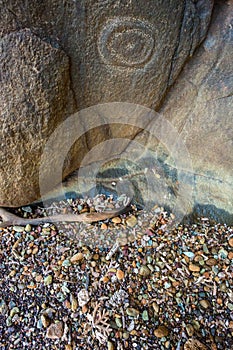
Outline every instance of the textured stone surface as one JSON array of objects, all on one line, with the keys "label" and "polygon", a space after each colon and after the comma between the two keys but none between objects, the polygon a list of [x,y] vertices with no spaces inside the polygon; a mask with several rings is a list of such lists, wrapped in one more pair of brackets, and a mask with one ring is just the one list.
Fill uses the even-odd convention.
[{"label": "textured stone surface", "polygon": [[233,156],[233,139],[232,135],[233,123],[233,80],[232,76],[233,64],[232,58],[233,54],[233,39],[232,20],[233,2],[216,4],[210,29],[207,38],[191,60],[184,69],[181,75],[167,97],[161,112],[175,127],[186,144],[192,161],[194,176],[194,204],[198,213],[212,216],[216,213],[216,219],[233,223],[233,176],[232,172]]},{"label": "textured stone surface", "polygon": [[[122,2],[98,1],[90,0],[82,2],[68,1],[32,1],[25,3],[18,0],[3,0],[1,8],[1,48],[4,52],[1,61],[3,75],[1,83],[1,103],[4,107],[2,111],[1,122],[3,126],[1,133],[1,155],[2,159],[0,205],[14,206],[25,204],[39,198],[38,177],[38,168],[42,148],[48,136],[65,117],[73,110],[72,91],[76,101],[76,110],[103,102],[120,101],[128,101],[151,107],[157,106],[168,88],[174,81],[185,62],[205,36],[210,18],[213,3],[209,0],[194,2],[190,0],[183,2],[179,0],[169,1],[149,1],[140,5],[136,0],[126,4]],[[66,160],[64,175],[68,174],[78,166],[83,155],[99,142],[109,137],[109,127],[105,126],[88,132],[81,142],[75,144]],[[132,137],[139,131],[132,127],[122,128],[111,126],[112,135]],[[54,185],[52,176],[48,176],[48,190]],[[21,30],[28,27],[32,30]],[[64,52],[57,48],[61,46]],[[58,147],[63,147],[61,142]]]},{"label": "textured stone surface", "polygon": [[[222,222],[233,223],[233,209],[232,205],[233,191],[232,167],[233,161],[233,141],[232,137],[233,117],[233,107],[232,60],[233,55],[231,14],[233,9],[233,2],[216,4],[210,29],[207,38],[188,63],[165,99],[159,113],[171,123],[171,127],[175,129],[186,148],[187,154],[180,154],[181,158],[189,158],[191,166],[186,172],[179,168],[180,172],[181,183],[177,185],[178,177],[177,164],[173,164],[171,155],[165,147],[159,141],[148,132],[143,131],[137,134],[134,140],[141,143],[145,150],[136,156],[130,157],[134,163],[124,162],[124,153],[121,154],[121,161],[113,160],[102,168],[102,176],[106,178],[101,183],[109,190],[114,190],[109,179],[116,181],[121,177],[128,174],[136,192],[136,200],[141,204],[145,198],[168,206],[172,209],[177,206],[177,195],[190,215],[199,216],[207,216]],[[67,185],[67,190],[75,184],[75,178],[71,178]],[[147,191],[147,184],[149,180],[153,185],[153,191]],[[114,137],[118,136],[119,130],[123,134],[122,130],[118,128],[118,133],[116,129],[111,132]],[[164,128],[164,133],[168,139],[171,134],[169,129]],[[158,152],[154,155],[147,152],[148,148]],[[153,170],[146,174],[142,172],[146,167]],[[187,204],[182,197],[182,193],[187,197]],[[152,129],[154,118],[148,127]],[[179,190],[180,185],[184,188],[181,194]],[[181,165],[186,162],[181,159]],[[88,190],[88,185],[84,186]]]},{"label": "textured stone surface", "polygon": [[3,0],[1,19],[2,33],[8,33],[25,27],[30,28],[42,38],[51,41],[58,41],[71,60],[72,81],[79,109],[104,102],[123,101],[137,103],[151,107],[157,106],[169,85],[173,83],[187,58],[192,55],[195,48],[205,36],[210,19],[212,7],[212,0],[195,1],[189,0],[184,1],[176,0],[143,1],[133,0],[129,2],[122,1],[112,2],[107,0],[103,1],[90,0],[80,1],[65,0],[61,1],[52,0],[48,1],[43,0],[39,2],[35,0],[25,3],[20,0]]},{"label": "textured stone surface", "polygon": [[[195,49],[205,37],[209,25],[212,8],[212,0],[193,1],[149,1],[142,4],[135,0],[127,4],[123,2],[96,1],[92,0],[77,2],[69,0],[58,2],[54,0],[22,3],[18,0],[3,0],[1,14],[1,46],[5,53],[2,55],[3,75],[1,98],[4,107],[2,116],[1,155],[2,159],[0,205],[16,206],[28,203],[39,197],[38,171],[41,153],[46,140],[60,122],[73,112],[95,104],[115,101],[136,103],[153,108],[158,108],[168,89],[174,82],[188,58],[193,55]],[[77,168],[84,154],[99,142],[112,137],[124,137],[133,138],[140,132],[136,127],[104,126],[87,132],[80,142],[76,142],[66,160],[64,170],[64,176]],[[52,169],[48,168],[48,190],[54,185]],[[59,141],[57,148],[63,149],[66,140]],[[147,138],[141,137],[141,132],[138,137],[145,143]],[[115,153],[122,152],[116,149]]]},{"label": "textured stone surface", "polygon": [[54,47],[40,39],[29,30],[22,30],[4,36],[0,42],[0,50],[1,60],[0,64],[1,78],[0,90],[1,108],[0,116],[1,130],[1,144],[0,153],[1,163],[0,180],[1,184],[0,191],[0,205],[16,206],[26,204],[38,198],[39,194],[38,174],[41,154],[46,140],[51,131],[72,111],[73,99],[70,88],[69,69],[69,60],[62,50]]}]

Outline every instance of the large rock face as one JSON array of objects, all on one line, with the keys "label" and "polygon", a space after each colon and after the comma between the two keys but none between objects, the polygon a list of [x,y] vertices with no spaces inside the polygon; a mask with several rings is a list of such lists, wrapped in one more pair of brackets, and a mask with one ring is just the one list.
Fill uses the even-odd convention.
[{"label": "large rock face", "polygon": [[137,103],[154,108],[158,105],[168,86],[173,83],[187,58],[192,55],[197,46],[205,36],[209,24],[212,8],[212,0],[191,1],[169,0],[131,1],[91,0],[79,1],[67,0],[59,1],[53,0],[31,1],[23,4],[21,0],[3,0],[1,16],[2,35],[23,28],[31,28],[33,32],[49,42],[58,42],[70,58],[72,82],[79,110],[99,103],[121,101]]},{"label": "large rock face", "polygon": [[[97,183],[101,183],[106,190],[114,190],[110,182],[117,182],[120,178],[129,179],[135,190],[135,200],[144,205],[145,200],[161,203],[175,211],[180,210],[190,215],[192,219],[197,216],[207,216],[222,222],[233,224],[233,177],[232,173],[233,155],[233,139],[232,135],[233,123],[233,82],[232,77],[233,35],[231,14],[233,10],[233,2],[223,4],[216,4],[210,28],[206,39],[187,64],[164,100],[163,105],[159,110],[159,115],[164,122],[163,140],[154,137],[153,130],[159,116],[155,115],[146,127],[134,137],[134,141],[144,145],[141,149],[136,145],[132,151],[128,146],[120,156],[121,160],[114,159],[102,166],[100,173],[102,180],[97,179]],[[77,185],[73,176],[66,183],[67,191],[74,190]],[[178,141],[174,148],[178,152],[170,152],[166,147],[169,143],[169,138],[174,142],[176,136]],[[88,187],[89,180],[79,175],[79,181],[87,191]],[[118,125],[118,131],[112,128],[112,137],[117,137],[120,129]],[[174,165],[174,156],[180,158]],[[148,183],[153,185],[148,192]],[[145,168],[150,169],[144,173]],[[135,152],[137,146],[139,151]],[[161,123],[157,125],[161,127]],[[128,163],[125,159],[129,159]]]},{"label": "large rock face", "polygon": [[233,175],[232,171],[233,157],[233,80],[232,76],[233,66],[233,37],[232,20],[233,2],[216,5],[211,26],[205,41],[185,68],[167,97],[163,107],[160,111],[176,128],[187,147],[192,161],[194,178],[194,203],[196,211],[205,215],[214,216],[219,220],[233,224]]},{"label": "large rock face", "polygon": [[22,30],[5,35],[0,42],[0,50],[1,60],[0,64],[1,78],[0,90],[1,98],[1,110],[0,114],[1,128],[1,163],[0,180],[1,184],[0,191],[0,205],[6,205],[13,206],[27,203],[34,200],[39,196],[38,174],[41,154],[46,140],[54,128],[73,111],[74,103],[70,87],[69,68],[69,59],[63,51],[41,40],[29,30]]},{"label": "large rock face", "polygon": [[[203,45],[194,53],[197,47],[205,37],[209,25],[213,2],[208,0],[196,1],[149,1],[141,3],[135,0],[128,3],[90,0],[82,2],[68,1],[30,1],[25,7],[20,0],[3,1],[1,16],[1,69],[2,73],[1,90],[1,174],[0,205],[17,206],[31,202],[40,197],[39,168],[43,148],[49,136],[69,115],[84,108],[107,102],[129,102],[155,109],[169,121],[185,144],[192,164],[190,184],[187,169],[181,169],[186,174],[182,178],[187,189],[193,188],[190,208],[197,205],[225,210],[220,217],[226,219],[232,210],[232,179],[231,175],[232,153],[232,89],[231,73],[232,69],[232,27],[230,16],[232,2],[217,5],[208,36]],[[92,130],[85,126],[85,119],[80,118],[80,129],[86,131],[81,140],[73,145],[64,165],[64,175],[68,174],[80,165],[82,157],[101,141],[117,137],[125,137],[141,143],[145,149],[155,150],[157,155],[155,161],[147,161],[160,169],[157,175],[158,201],[164,201],[163,190],[170,193],[166,200],[172,201],[177,191],[177,172],[170,155],[157,137],[150,136],[149,124],[146,132],[139,127],[114,125],[95,128],[95,118],[92,124]],[[54,185],[52,169],[47,162],[48,190]],[[117,165],[115,161],[104,166],[104,171],[110,170]],[[58,148],[65,149],[67,140],[59,139]],[[142,191],[146,182],[136,178]],[[189,56],[193,57],[180,74]],[[122,149],[113,150],[122,157]],[[137,173],[138,169],[136,164],[131,171]],[[135,157],[134,161],[140,162],[141,157]],[[153,129],[154,122],[147,119]],[[124,123],[124,115],[118,120]],[[161,179],[167,179],[167,187]],[[90,157],[90,163],[95,159]]]},{"label": "large rock face", "polygon": [[[210,19],[212,8],[212,0],[195,1],[189,0],[184,1],[174,0],[137,2],[138,0],[117,2],[89,0],[81,2],[69,0],[59,1],[31,1],[23,4],[21,0],[3,0],[1,7],[1,65],[2,76],[1,87],[1,122],[1,162],[2,168],[0,176],[1,185],[0,198],[0,205],[17,206],[30,202],[40,196],[38,175],[40,159],[43,147],[48,137],[63,120],[72,112],[101,103],[117,101],[127,101],[154,108],[158,106],[169,86],[173,84],[185,62],[205,36]],[[66,160],[64,171],[65,176],[80,165],[80,158],[99,142],[109,137],[108,126],[87,133],[80,142],[76,143]],[[112,127],[111,133],[132,138],[139,131],[134,128]],[[52,170],[49,171],[48,188],[55,184],[52,179]],[[61,139],[57,148],[63,148]]]}]

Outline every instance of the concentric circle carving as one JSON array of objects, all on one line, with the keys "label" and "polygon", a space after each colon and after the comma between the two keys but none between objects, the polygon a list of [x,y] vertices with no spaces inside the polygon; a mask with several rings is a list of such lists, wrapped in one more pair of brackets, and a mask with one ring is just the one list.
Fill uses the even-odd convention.
[{"label": "concentric circle carving", "polygon": [[99,36],[98,45],[99,52],[101,57],[105,63],[115,66],[128,67],[133,67],[138,68],[142,67],[151,60],[154,50],[154,42],[153,27],[148,22],[133,18],[128,18],[123,17],[110,20],[106,22],[101,31]]}]

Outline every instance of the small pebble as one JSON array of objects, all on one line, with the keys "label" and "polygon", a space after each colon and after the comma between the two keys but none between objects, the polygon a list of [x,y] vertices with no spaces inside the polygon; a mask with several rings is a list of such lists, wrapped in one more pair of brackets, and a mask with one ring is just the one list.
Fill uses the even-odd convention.
[{"label": "small pebble", "polygon": [[187,257],[191,259],[194,258],[195,254],[192,252],[183,252],[183,254],[187,256]]},{"label": "small pebble", "polygon": [[194,264],[189,264],[189,270],[192,272],[199,272],[200,271],[200,267]]},{"label": "small pebble", "polygon": [[44,285],[46,286],[51,285],[53,280],[51,275],[49,275],[45,277],[44,280]]},{"label": "small pebble", "polygon": [[143,264],[140,268],[139,273],[140,275],[145,276],[149,276],[151,273],[150,269],[146,266],[144,265]]},{"label": "small pebble", "polygon": [[155,302],[152,303],[152,304],[154,311],[155,314],[158,315],[160,310],[160,309],[159,305]]},{"label": "small pebble", "polygon": [[31,225],[29,224],[28,223],[25,227],[25,231],[27,232],[31,232]]},{"label": "small pebble", "polygon": [[206,261],[206,265],[211,266],[213,266],[217,264],[217,260],[213,258],[211,258]]},{"label": "small pebble", "polygon": [[69,259],[65,259],[62,263],[63,268],[64,267],[68,267],[71,266],[71,263]]},{"label": "small pebble", "polygon": [[109,342],[108,340],[107,345],[108,350],[114,350],[114,346],[112,342],[110,340]]},{"label": "small pebble", "polygon": [[20,233],[23,232],[24,232],[25,228],[22,226],[13,226],[13,230]]},{"label": "small pebble", "polygon": [[233,247],[233,237],[231,237],[228,242],[229,246],[232,247]]},{"label": "small pebble", "polygon": [[65,345],[65,350],[73,350],[73,349],[72,345],[68,344]]},{"label": "small pebble", "polygon": [[101,225],[101,229],[104,230],[108,229],[108,228],[107,224],[103,223]]},{"label": "small pebble", "polygon": [[168,336],[169,332],[167,327],[163,325],[161,325],[156,329],[154,331],[154,335],[158,338],[162,338]]},{"label": "small pebble", "polygon": [[137,309],[133,308],[127,308],[126,311],[127,315],[135,318],[139,315],[139,311]]},{"label": "small pebble", "polygon": [[118,328],[121,328],[122,326],[122,322],[120,318],[116,317],[115,320],[115,322]]},{"label": "small pebble", "polygon": [[118,224],[122,222],[121,218],[119,217],[115,217],[111,219],[113,223]]},{"label": "small pebble", "polygon": [[186,331],[189,337],[192,337],[194,334],[194,329],[192,325],[191,324],[187,324],[186,327]]},{"label": "small pebble", "polygon": [[130,215],[130,217],[126,219],[126,223],[128,225],[126,226],[133,227],[137,224],[137,218],[136,217],[132,215],[131,217]]},{"label": "small pebble", "polygon": [[121,270],[117,270],[116,275],[116,277],[120,280],[124,279],[124,272]]},{"label": "small pebble", "polygon": [[41,319],[42,325],[46,328],[50,325],[50,321],[46,315],[41,315]]},{"label": "small pebble", "polygon": [[211,306],[208,300],[203,300],[205,299],[201,300],[200,301],[200,305],[204,308],[206,309],[210,307]]},{"label": "small pebble", "polygon": [[10,312],[10,317],[13,318],[14,316],[20,312],[20,311],[18,307],[13,307]]},{"label": "small pebble", "polygon": [[144,310],[142,314],[142,318],[144,321],[148,321],[149,320],[148,311],[146,310]]},{"label": "small pebble", "polygon": [[74,313],[77,309],[78,307],[78,302],[76,298],[72,295],[71,300],[71,309]]},{"label": "small pebble", "polygon": [[71,263],[75,263],[81,261],[83,258],[83,254],[80,252],[76,254],[71,257],[70,260]]},{"label": "small pebble", "polygon": [[58,339],[62,338],[64,330],[63,322],[61,321],[60,321],[56,323],[52,323],[47,329],[46,337],[50,339]]}]

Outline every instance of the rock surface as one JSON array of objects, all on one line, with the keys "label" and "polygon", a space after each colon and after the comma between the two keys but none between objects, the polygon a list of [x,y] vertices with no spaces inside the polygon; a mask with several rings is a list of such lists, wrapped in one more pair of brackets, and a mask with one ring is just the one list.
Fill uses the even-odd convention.
[{"label": "rock surface", "polygon": [[[229,223],[233,221],[232,135],[233,117],[232,58],[233,54],[231,13],[233,9],[232,1],[216,3],[207,37],[201,46],[194,52],[199,43],[204,39],[210,19],[212,3],[208,1],[186,2],[185,8],[180,1],[174,2],[165,1],[152,6],[149,2],[142,7],[133,2],[132,7],[122,9],[121,5],[111,8],[97,2],[88,1],[82,6],[68,0],[58,5],[52,0],[49,4],[32,2],[24,9],[17,0],[3,3],[1,25],[2,72],[1,93],[2,116],[1,140],[0,205],[17,206],[31,202],[40,196],[38,174],[40,158],[46,139],[67,116],[83,108],[105,102],[131,102],[156,109],[170,124],[184,144],[191,165],[191,169],[174,164],[171,153],[150,131],[155,123],[155,117],[148,121],[149,132],[133,126],[106,125],[96,128],[94,118],[91,129],[84,126],[86,133],[81,142],[75,144],[66,160],[64,174],[68,174],[78,166],[83,156],[98,143],[111,138],[124,137],[141,144],[146,149],[131,157],[130,172],[130,183],[138,190],[138,202],[143,202],[146,192],[150,200],[167,205],[176,206],[177,192],[179,199],[178,206],[183,204],[188,213],[211,217]],[[127,173],[124,169],[125,162],[115,159],[104,166],[103,176],[118,178]],[[127,145],[122,143],[122,149],[112,146],[107,149],[122,158]],[[48,190],[54,185],[52,169],[48,167]],[[153,168],[153,174],[135,175],[149,166]],[[148,148],[156,152],[156,157],[146,160]],[[153,189],[151,199],[147,185],[153,175]],[[182,194],[189,193],[190,197],[182,199],[177,183],[184,188]],[[88,162],[94,162],[96,153],[92,154]],[[169,140],[169,131],[165,126],[164,132]],[[62,139],[58,147],[63,148],[63,143]],[[185,66],[186,59],[193,56]],[[86,22],[84,26],[84,13]]]},{"label": "rock surface", "polygon": [[71,66],[72,82],[79,109],[105,102],[122,101],[137,103],[151,107],[157,106],[168,86],[172,84],[188,57],[192,55],[197,46],[205,36],[209,24],[212,8],[212,0],[193,1],[188,0],[184,2],[179,0],[147,1],[149,2],[133,0],[128,4],[122,1],[117,2],[105,1],[88,0],[81,2],[66,0],[59,3],[55,0],[37,2],[36,0],[30,1],[25,7],[20,0],[3,0],[1,15],[1,33],[5,34],[23,28],[33,28],[33,32],[51,42],[55,40],[59,42],[71,60]]},{"label": "rock surface", "polygon": [[53,129],[72,111],[73,99],[70,87],[69,68],[69,59],[63,51],[42,40],[27,29],[7,34],[1,39],[0,44],[1,59],[0,63],[1,77],[0,91],[1,103],[0,121],[1,125],[1,146],[0,153],[1,163],[0,180],[1,184],[0,191],[0,205],[17,206],[31,202],[39,196],[38,174],[41,154],[47,138]]},{"label": "rock surface", "polygon": [[215,6],[212,22],[207,38],[184,69],[176,83],[169,93],[160,112],[174,125],[187,147],[193,167],[194,182],[193,186],[194,204],[197,213],[206,216],[214,217],[218,220],[233,223],[233,176],[232,172],[233,156],[233,139],[232,135],[233,123],[233,84],[232,75],[233,63],[232,59],[233,53],[233,37],[232,20],[233,2],[227,2]]},{"label": "rock surface", "polygon": [[[23,5],[20,0],[2,0],[0,20],[1,49],[3,52],[1,62],[2,79],[1,84],[1,103],[2,107],[1,122],[1,174],[0,206],[17,206],[32,202],[40,197],[40,192],[38,176],[40,159],[46,139],[67,116],[78,110],[101,103],[117,101],[136,103],[153,108],[158,107],[167,90],[174,82],[185,63],[206,35],[212,9],[212,0],[194,1],[188,0],[184,3],[178,0],[140,3],[134,0],[127,7],[122,1],[111,6],[110,1],[94,1],[76,2],[69,0],[58,2],[54,0],[38,2],[34,0]],[[76,169],[86,152],[98,143],[112,136],[133,138],[138,132],[138,128],[113,126],[106,125],[87,132],[80,142],[75,144],[65,161],[64,176]],[[53,180],[53,170],[46,164],[48,179],[47,190],[57,184]],[[66,140],[58,140],[57,149],[62,149]]]},{"label": "rock surface", "polygon": [[[232,224],[233,220],[233,177],[232,173],[233,155],[233,140],[232,136],[233,120],[233,103],[232,64],[233,48],[232,41],[233,35],[231,14],[233,10],[233,2],[216,3],[211,25],[206,39],[187,64],[163,101],[163,106],[158,111],[164,121],[163,142],[153,135],[152,131],[157,118],[153,118],[147,126],[149,132],[144,130],[136,135],[134,141],[143,145],[142,150],[131,157],[131,163],[126,164],[122,159],[131,152],[122,153],[118,166],[124,175],[123,168],[128,166],[131,184],[135,187],[137,201],[142,204],[146,200],[150,200],[171,208],[173,212],[181,213],[186,211],[188,218],[192,220],[198,217],[209,217],[218,221]],[[117,169],[117,161],[112,161],[109,165],[109,171],[113,168]],[[148,173],[138,175],[142,169],[149,168]],[[179,162],[174,164],[173,155]],[[173,152],[168,149],[169,141]],[[107,165],[102,174],[107,173]],[[149,154],[148,149],[156,152]],[[148,191],[148,183],[152,184]]]}]

